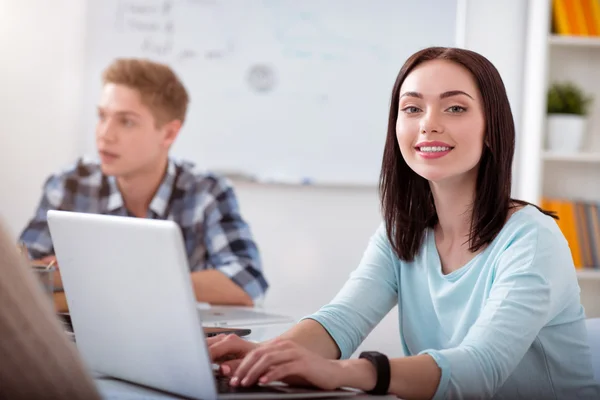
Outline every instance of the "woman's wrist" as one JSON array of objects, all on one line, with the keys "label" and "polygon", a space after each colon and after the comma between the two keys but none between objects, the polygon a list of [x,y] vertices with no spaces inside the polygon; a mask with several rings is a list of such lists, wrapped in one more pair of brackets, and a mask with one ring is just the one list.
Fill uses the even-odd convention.
[{"label": "woman's wrist", "polygon": [[336,360],[335,362],[339,364],[340,370],[340,382],[337,387],[350,387],[365,391],[371,390],[376,386],[377,380],[377,371],[371,362],[365,359],[349,359],[347,360]]}]

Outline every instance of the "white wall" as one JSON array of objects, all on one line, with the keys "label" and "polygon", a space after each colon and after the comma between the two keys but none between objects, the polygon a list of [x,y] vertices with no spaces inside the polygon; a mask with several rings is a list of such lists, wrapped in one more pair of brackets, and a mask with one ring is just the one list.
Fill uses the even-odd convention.
[{"label": "white wall", "polygon": [[33,213],[44,180],[50,172],[71,161],[78,155],[81,134],[76,128],[83,69],[84,0],[0,0],[0,53],[2,57],[0,64],[0,184],[2,188],[0,199],[0,214],[15,235],[21,230],[26,221]]},{"label": "white wall", "polygon": [[[377,192],[376,188],[340,188],[309,186],[262,185],[236,182],[236,187],[243,214],[250,224],[261,251],[266,275],[271,285],[265,303],[267,309],[284,312],[297,320],[313,312],[331,300],[358,264],[369,239],[381,222]],[[389,356],[402,356],[398,330],[397,307],[375,328],[373,334],[362,344],[361,349],[376,349],[386,351]]]},{"label": "white wall", "polygon": [[[2,163],[0,170],[0,213],[15,234],[23,227],[32,212],[40,194],[41,185],[48,174],[74,159],[81,149],[81,133],[77,129],[81,79],[83,70],[84,0],[0,0],[0,41],[3,60],[0,64],[0,159]],[[237,187],[243,213],[251,224],[262,251],[264,265],[272,286],[266,304],[275,308],[288,310],[292,316],[299,317],[309,313],[331,299],[357,264],[369,238],[379,224],[378,203],[375,188],[340,188],[268,186],[240,183]],[[494,62],[507,82],[509,96],[519,122],[526,2],[519,0],[465,0],[466,8],[465,46],[481,52]],[[392,355],[400,354],[397,319],[394,309],[367,340],[365,348],[382,349]]]},{"label": "white wall", "polygon": [[[1,157],[0,182],[4,192],[0,199],[0,211],[16,235],[31,214],[39,196],[42,183],[49,173],[72,161],[81,151],[83,133],[79,131],[79,106],[83,72],[85,0],[58,0],[51,2],[40,0],[0,0],[0,48],[4,58],[0,66],[0,145]],[[481,52],[497,66],[505,80],[517,122],[520,121],[522,64],[527,2],[520,0],[460,0],[466,7],[464,37],[465,47]]]},{"label": "white wall", "polygon": [[490,60],[499,71],[505,84],[516,126],[517,136],[513,180],[513,197],[520,197],[518,186],[519,174],[515,172],[519,170],[519,158],[517,154],[521,151],[519,137],[521,133],[522,103],[523,96],[522,89],[525,64],[524,65],[527,28],[527,13],[529,0],[463,0],[466,4],[466,35],[464,47],[480,53]]}]

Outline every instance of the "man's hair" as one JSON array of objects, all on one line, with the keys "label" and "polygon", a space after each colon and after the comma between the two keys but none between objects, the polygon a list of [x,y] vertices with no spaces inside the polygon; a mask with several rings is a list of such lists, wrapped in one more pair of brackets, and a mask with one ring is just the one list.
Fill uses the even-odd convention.
[{"label": "man's hair", "polygon": [[103,72],[102,77],[103,84],[109,83],[126,86],[139,92],[141,97],[141,102],[151,110],[157,126],[161,126],[173,120],[179,120],[183,123],[185,119],[189,100],[188,94],[183,84],[171,68],[167,65],[144,59],[128,58],[119,58],[112,62]]}]

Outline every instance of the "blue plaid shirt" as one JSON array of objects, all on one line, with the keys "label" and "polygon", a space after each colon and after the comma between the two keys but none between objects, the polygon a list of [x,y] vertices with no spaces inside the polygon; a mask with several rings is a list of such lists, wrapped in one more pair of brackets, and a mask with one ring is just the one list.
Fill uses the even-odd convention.
[{"label": "blue plaid shirt", "polygon": [[[259,253],[248,226],[241,216],[233,189],[226,180],[213,174],[199,171],[189,162],[176,162],[171,159],[165,176],[149,206],[147,218],[173,220],[179,225],[182,231],[191,271],[217,269],[229,277],[255,300],[263,296],[268,286],[262,272]],[[27,246],[31,257],[36,259],[55,254],[47,222],[47,211],[51,209],[113,215],[132,216],[126,208],[114,177],[102,174],[99,163],[80,158],[75,164],[61,173],[50,176],[45,184],[41,201],[33,218],[20,236],[20,240]]]}]

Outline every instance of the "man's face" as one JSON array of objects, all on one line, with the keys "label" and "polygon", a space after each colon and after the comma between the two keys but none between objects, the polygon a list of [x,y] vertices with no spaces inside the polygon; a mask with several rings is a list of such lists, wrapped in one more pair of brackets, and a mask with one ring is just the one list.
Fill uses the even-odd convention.
[{"label": "man's face", "polygon": [[173,122],[157,127],[156,120],[150,109],[141,102],[140,93],[136,90],[126,86],[109,83],[103,87],[101,98],[98,107],[98,120],[96,130],[96,143],[101,162],[102,173],[119,177],[127,177],[155,169],[157,164],[168,154],[168,150],[176,136],[178,128],[173,132]]}]

